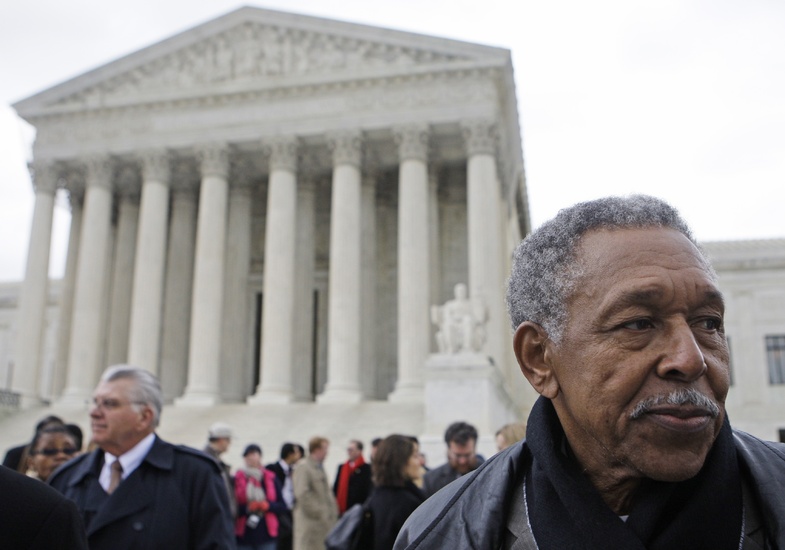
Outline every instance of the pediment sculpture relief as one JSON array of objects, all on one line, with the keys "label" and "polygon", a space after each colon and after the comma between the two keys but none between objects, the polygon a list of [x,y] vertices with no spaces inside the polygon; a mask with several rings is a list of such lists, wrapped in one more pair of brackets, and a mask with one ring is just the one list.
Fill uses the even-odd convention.
[{"label": "pediment sculpture relief", "polygon": [[122,95],[142,92],[257,79],[271,79],[295,75],[318,74],[333,74],[365,67],[410,66],[459,60],[465,57],[340,36],[317,33],[253,23],[245,23],[210,38],[169,54],[61,100],[60,104],[88,101],[93,97],[106,97],[113,94]]}]

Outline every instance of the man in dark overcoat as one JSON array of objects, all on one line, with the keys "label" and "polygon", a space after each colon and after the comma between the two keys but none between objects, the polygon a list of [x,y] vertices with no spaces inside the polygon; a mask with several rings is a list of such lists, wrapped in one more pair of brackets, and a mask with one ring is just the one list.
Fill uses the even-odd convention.
[{"label": "man in dark overcoat", "polygon": [[124,364],[107,369],[94,393],[90,410],[92,439],[98,448],[67,463],[53,474],[49,484],[76,503],[86,526],[89,545],[92,550],[109,549],[140,549],[176,548],[181,549],[234,548],[235,541],[227,494],[217,463],[197,450],[165,442],[155,434],[162,406],[162,395],[159,381],[148,371]]}]

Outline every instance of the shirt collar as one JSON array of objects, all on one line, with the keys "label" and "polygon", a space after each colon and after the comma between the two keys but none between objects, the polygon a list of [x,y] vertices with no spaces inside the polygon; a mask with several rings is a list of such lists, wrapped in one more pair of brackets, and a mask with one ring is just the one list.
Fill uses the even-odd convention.
[{"label": "shirt collar", "polygon": [[115,460],[119,460],[123,470],[122,478],[125,479],[140,465],[151,449],[155,440],[155,433],[150,433],[127,452],[117,457],[105,451],[104,459],[107,466],[110,466]]}]

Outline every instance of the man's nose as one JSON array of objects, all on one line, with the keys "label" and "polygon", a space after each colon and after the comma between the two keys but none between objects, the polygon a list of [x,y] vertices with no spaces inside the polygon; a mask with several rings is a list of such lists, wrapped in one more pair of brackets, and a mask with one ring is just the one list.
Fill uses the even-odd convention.
[{"label": "man's nose", "polygon": [[669,330],[663,342],[664,347],[663,356],[658,365],[658,373],[661,377],[682,379],[686,381],[692,381],[703,375],[707,369],[705,358],[692,329],[686,321],[681,321]]}]

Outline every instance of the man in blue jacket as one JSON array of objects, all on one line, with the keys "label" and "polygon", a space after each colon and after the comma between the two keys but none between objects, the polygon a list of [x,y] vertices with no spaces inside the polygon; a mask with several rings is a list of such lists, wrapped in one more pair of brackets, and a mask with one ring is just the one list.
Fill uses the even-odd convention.
[{"label": "man in blue jacket", "polygon": [[729,351],[723,325],[724,305],[714,270],[676,211],[661,200],[645,196],[594,200],[564,210],[518,245],[508,288],[508,308],[515,331],[512,344],[522,373],[540,395],[528,418],[526,440],[499,454],[432,497],[411,516],[400,533],[395,548],[632,549],[694,549],[785,548],[785,445],[765,442],[731,428],[723,405],[729,388]]},{"label": "man in blue jacket", "polygon": [[84,521],[91,550],[104,549],[201,549],[234,548],[235,540],[227,494],[218,464],[205,454],[184,446],[175,446],[160,439],[155,433],[162,407],[162,393],[157,379],[148,371],[124,364],[106,369],[95,391],[90,411],[92,440],[99,448],[67,463],[54,473],[49,482],[56,489],[76,503]]}]

